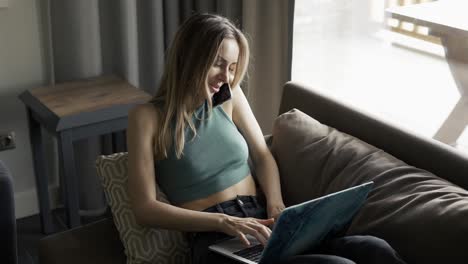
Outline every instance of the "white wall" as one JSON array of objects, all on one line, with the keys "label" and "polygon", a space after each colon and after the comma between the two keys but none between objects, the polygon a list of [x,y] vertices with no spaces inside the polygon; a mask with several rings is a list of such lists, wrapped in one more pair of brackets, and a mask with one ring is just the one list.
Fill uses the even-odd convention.
[{"label": "white wall", "polygon": [[[0,8],[0,131],[14,131],[16,135],[16,149],[1,151],[0,158],[10,170],[13,176],[15,197],[16,217],[19,218],[37,213],[38,209],[34,175],[25,107],[17,96],[27,89],[44,85],[47,79],[46,60],[43,52],[42,41],[40,31],[39,0],[10,0],[7,8]],[[53,144],[49,136],[47,145]]]}]

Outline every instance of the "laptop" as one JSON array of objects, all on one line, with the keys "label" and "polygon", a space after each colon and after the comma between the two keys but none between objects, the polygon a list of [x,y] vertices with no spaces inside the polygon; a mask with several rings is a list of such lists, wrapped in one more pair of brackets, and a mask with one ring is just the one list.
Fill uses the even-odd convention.
[{"label": "laptop", "polygon": [[327,195],[299,204],[288,207],[280,214],[275,223],[270,237],[266,246],[261,245],[253,236],[247,235],[251,245],[247,248],[237,237],[219,242],[209,246],[209,249],[213,251],[243,263],[256,264],[273,263],[304,252],[318,246],[326,237],[334,235],[342,231],[352,220],[354,216],[362,206],[367,198],[368,194],[372,190],[373,182],[366,182],[366,183]]}]

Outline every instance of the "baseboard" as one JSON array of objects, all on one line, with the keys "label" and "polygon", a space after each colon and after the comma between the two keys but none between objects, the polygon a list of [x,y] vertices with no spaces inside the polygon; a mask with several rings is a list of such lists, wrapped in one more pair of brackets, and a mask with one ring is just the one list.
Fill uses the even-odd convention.
[{"label": "baseboard", "polygon": [[[36,189],[31,189],[25,191],[14,193],[15,205],[15,215],[17,219],[34,215],[39,213],[38,199]],[[57,208],[58,204],[59,192],[59,188],[57,184],[49,186],[50,201],[50,205],[51,209]]]}]

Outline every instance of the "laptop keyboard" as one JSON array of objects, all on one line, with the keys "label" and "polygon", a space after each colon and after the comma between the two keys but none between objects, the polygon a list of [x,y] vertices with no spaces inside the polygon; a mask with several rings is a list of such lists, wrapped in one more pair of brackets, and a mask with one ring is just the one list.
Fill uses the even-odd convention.
[{"label": "laptop keyboard", "polygon": [[241,251],[233,252],[233,254],[245,258],[252,261],[257,262],[260,260],[264,247],[262,244],[259,244],[254,246],[240,250]]}]

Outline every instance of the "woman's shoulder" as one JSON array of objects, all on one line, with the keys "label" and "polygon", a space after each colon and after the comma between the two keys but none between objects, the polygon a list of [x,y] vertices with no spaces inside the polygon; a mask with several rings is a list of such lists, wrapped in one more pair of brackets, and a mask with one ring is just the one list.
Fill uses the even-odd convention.
[{"label": "woman's shoulder", "polygon": [[233,107],[233,109],[241,107],[239,108],[241,108],[245,107],[246,97],[242,88],[238,85],[236,85],[231,89],[232,93],[232,100],[230,100]]},{"label": "woman's shoulder", "polygon": [[153,103],[147,102],[149,103],[138,104],[132,107],[129,112],[129,115],[144,116],[153,115],[157,113],[158,112],[157,109]]},{"label": "woman's shoulder", "polygon": [[146,103],[142,104],[139,104],[130,109],[128,117],[129,121],[129,126],[136,126],[140,128],[146,129],[150,129],[155,127],[158,121],[159,117],[159,110],[155,107],[153,103]]}]

